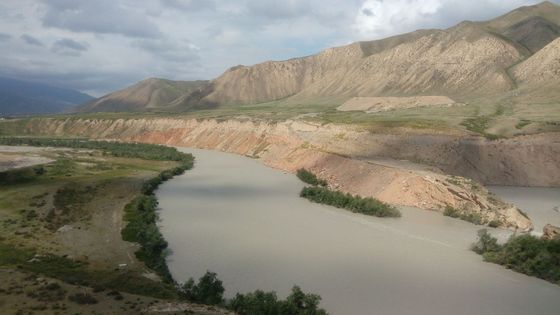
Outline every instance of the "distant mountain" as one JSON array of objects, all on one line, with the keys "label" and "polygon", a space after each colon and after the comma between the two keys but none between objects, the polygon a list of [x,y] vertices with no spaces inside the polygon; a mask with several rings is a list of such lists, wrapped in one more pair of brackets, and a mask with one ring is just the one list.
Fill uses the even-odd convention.
[{"label": "distant mountain", "polygon": [[[153,81],[147,80],[127,89],[110,94],[91,104],[106,104],[85,107],[89,111],[142,110],[162,107],[179,110],[195,107],[230,106],[276,101],[280,104],[330,103],[340,104],[354,97],[439,95],[450,97],[459,102],[471,100],[513,98],[543,102],[558,101],[560,96],[558,85],[560,74],[558,67],[558,38],[560,34],[560,6],[546,1],[538,5],[522,7],[489,21],[481,22],[466,21],[445,30],[421,30],[380,40],[359,42],[345,46],[328,49],[315,55],[282,61],[270,61],[252,66],[234,66],[214,80],[185,83],[161,80]],[[173,93],[161,92],[170,89]]]},{"label": "distant mountain", "polygon": [[150,78],[137,83],[125,89],[114,92],[91,101],[76,109],[79,111],[90,112],[99,112],[103,111],[110,112],[133,111],[158,110],[181,109],[188,102],[187,99],[197,94],[195,92],[206,86],[207,81],[174,81],[156,78]]},{"label": "distant mountain", "polygon": [[46,114],[47,113],[57,113],[69,110],[78,105],[93,99],[92,96],[74,90],[55,87],[45,84],[29,82],[13,79],[0,77],[0,115]]}]

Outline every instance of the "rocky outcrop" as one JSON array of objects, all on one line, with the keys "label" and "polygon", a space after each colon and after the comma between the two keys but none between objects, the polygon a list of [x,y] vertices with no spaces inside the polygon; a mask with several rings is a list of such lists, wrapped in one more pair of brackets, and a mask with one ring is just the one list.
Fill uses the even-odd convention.
[{"label": "rocky outcrop", "polygon": [[543,239],[552,240],[560,239],[560,227],[554,226],[550,224],[546,224],[543,229],[543,233],[542,237]]},{"label": "rocky outcrop", "polygon": [[[209,120],[156,118],[152,119],[123,119],[109,120],[87,119],[33,119],[28,121],[20,132],[35,134],[66,135],[144,142],[213,149],[254,157],[269,166],[292,172],[302,167],[309,169],[328,181],[330,186],[339,190],[364,196],[373,196],[388,203],[441,211],[447,206],[478,215],[485,224],[494,221],[505,227],[526,231],[532,228],[530,220],[522,215],[516,208],[504,203],[475,182],[464,178],[449,176],[435,168],[431,169],[419,164],[381,161],[374,159],[374,155],[357,155],[364,143],[365,131],[346,126],[321,126],[299,121],[289,121],[276,123],[234,120],[219,121]],[[369,133],[370,140],[383,136]],[[432,144],[424,142],[424,147]],[[436,142],[436,148],[442,144]]]}]

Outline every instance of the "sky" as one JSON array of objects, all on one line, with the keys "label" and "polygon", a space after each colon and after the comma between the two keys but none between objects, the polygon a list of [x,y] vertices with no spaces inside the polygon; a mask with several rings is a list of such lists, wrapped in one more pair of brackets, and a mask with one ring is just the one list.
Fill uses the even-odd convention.
[{"label": "sky", "polygon": [[212,79],[231,67],[239,64],[250,65],[269,60],[281,60],[313,54],[330,47],[348,44],[355,41],[378,39],[423,28],[446,28],[465,20],[487,20],[521,6],[534,4],[541,1],[522,0],[285,0],[0,0],[0,76],[36,81],[79,90],[97,96],[122,88],[149,77],[158,77],[176,80]]}]

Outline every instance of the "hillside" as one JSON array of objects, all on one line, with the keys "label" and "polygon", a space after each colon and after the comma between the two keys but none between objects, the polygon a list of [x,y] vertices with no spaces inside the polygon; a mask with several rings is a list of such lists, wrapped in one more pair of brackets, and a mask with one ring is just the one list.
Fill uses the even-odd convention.
[{"label": "hillside", "polygon": [[174,81],[156,78],[152,78],[141,81],[132,86],[106,95],[102,97],[87,103],[77,109],[78,111],[93,112],[99,112],[104,111],[109,112],[132,111],[155,110],[174,108],[181,106],[186,97],[205,85],[207,81]]},{"label": "hillside", "polygon": [[0,116],[5,115],[41,114],[52,113],[56,113],[70,110],[73,107],[93,99],[91,96],[74,90],[55,87],[49,85],[6,78],[0,78]]},{"label": "hillside", "polygon": [[[518,75],[519,71],[526,73],[537,73],[539,68],[538,62],[531,62],[532,57],[553,62],[557,48],[543,49],[560,36],[560,6],[547,2],[538,5],[522,7],[490,21],[480,22],[465,21],[445,30],[422,30],[374,41],[357,42],[346,46],[330,48],[315,55],[282,61],[269,61],[252,66],[241,65],[230,68],[217,78],[211,81],[177,82],[155,79],[143,81],[129,88],[105,96],[83,107],[83,111],[111,111],[168,109],[178,111],[195,108],[232,107],[238,105],[258,104],[274,102],[292,106],[319,104],[339,105],[354,97],[403,96],[411,97],[429,95],[448,97],[460,103],[472,101],[492,103],[532,96],[541,79],[538,75]],[[553,92],[554,86],[539,87],[539,102],[557,101],[557,93]],[[559,73],[548,71],[553,81],[558,79]],[[523,63],[523,70],[515,70],[516,74],[512,74],[512,68]]]},{"label": "hillside", "polygon": [[267,62],[250,67],[239,66],[231,69],[211,82],[213,91],[204,99],[221,104],[259,103],[287,98],[295,102],[309,102],[327,98],[346,99],[357,96],[390,96],[445,95],[460,100],[488,97],[515,89],[517,85],[508,74],[508,69],[548,44],[560,35],[560,6],[545,2],[535,6],[523,7],[490,21],[484,22],[464,22],[445,30],[424,30],[380,40],[356,43],[346,46],[329,49],[317,55],[276,62]]}]

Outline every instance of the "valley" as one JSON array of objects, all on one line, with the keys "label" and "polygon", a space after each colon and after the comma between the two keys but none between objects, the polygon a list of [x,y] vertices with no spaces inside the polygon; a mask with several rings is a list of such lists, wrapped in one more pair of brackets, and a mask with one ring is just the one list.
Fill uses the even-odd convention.
[{"label": "valley", "polygon": [[[404,1],[416,18],[381,10],[403,4],[396,1],[360,1],[355,21],[344,20],[355,36],[340,37],[337,29],[327,39],[314,33],[344,17],[344,11],[335,17],[309,1],[310,11],[294,18],[295,3],[281,3],[267,14],[250,0],[241,9],[213,7],[219,2],[164,1],[136,7],[118,1],[100,4],[32,3],[26,14],[45,14],[15,33],[0,33],[0,46],[16,49],[21,57],[4,48],[13,77],[0,77],[0,314],[154,314],[241,315],[408,314],[551,314],[560,307],[560,62],[560,0],[533,3],[514,9],[507,5],[465,21],[455,20],[464,13],[439,16],[451,4],[440,0],[433,8],[413,1]],[[364,37],[363,29],[357,30],[358,17],[369,21],[385,18],[389,24],[401,19],[406,33]],[[285,20],[317,20],[305,41],[292,42],[290,36],[278,39],[276,33],[299,33],[293,28],[279,29]],[[109,9],[120,17],[91,32],[87,11]],[[226,33],[208,17],[227,12],[224,30],[244,26],[252,31]],[[179,16],[182,23],[204,23],[204,29],[175,27],[171,21]],[[258,13],[266,28],[245,24],[245,16]],[[413,32],[405,22],[433,19]],[[52,34],[40,40],[26,33],[41,24],[38,34]],[[474,12],[474,5],[457,5],[456,11]],[[265,32],[271,41],[253,42]],[[0,25],[15,22],[0,14]],[[50,76],[33,72],[47,67]],[[252,59],[254,64],[237,64]]]}]

